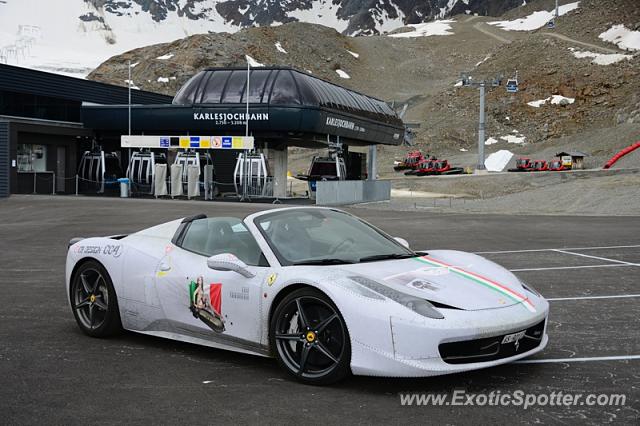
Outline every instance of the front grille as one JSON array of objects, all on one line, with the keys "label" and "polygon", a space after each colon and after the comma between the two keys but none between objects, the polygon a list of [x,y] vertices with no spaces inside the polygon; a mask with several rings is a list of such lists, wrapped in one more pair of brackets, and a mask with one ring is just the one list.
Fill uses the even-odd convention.
[{"label": "front grille", "polygon": [[540,345],[544,333],[545,319],[539,323],[526,329],[524,336],[516,342],[502,343],[505,337],[516,332],[485,338],[464,341],[443,343],[439,345],[439,350],[441,358],[447,363],[452,364],[460,364],[491,361],[506,358],[532,350]]}]

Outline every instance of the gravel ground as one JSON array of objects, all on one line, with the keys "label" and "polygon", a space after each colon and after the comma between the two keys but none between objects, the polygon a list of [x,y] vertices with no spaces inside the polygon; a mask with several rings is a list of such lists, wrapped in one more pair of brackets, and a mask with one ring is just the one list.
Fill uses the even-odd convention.
[{"label": "gravel ground", "polygon": [[[538,187],[533,187],[528,190],[484,199],[411,197],[396,197],[389,202],[363,204],[354,208],[383,210],[412,211],[427,210],[437,212],[514,214],[607,216],[640,216],[640,173],[620,175],[597,176]],[[496,175],[496,184],[500,185],[500,178]]]}]

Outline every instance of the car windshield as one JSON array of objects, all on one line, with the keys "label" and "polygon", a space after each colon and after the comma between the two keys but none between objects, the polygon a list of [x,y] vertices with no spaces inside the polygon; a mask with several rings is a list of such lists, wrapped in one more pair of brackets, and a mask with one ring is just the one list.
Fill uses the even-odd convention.
[{"label": "car windshield", "polygon": [[283,266],[308,264],[331,265],[413,257],[417,255],[393,239],[359,219],[346,213],[328,209],[316,209],[310,208],[279,211],[259,216],[254,221]]}]

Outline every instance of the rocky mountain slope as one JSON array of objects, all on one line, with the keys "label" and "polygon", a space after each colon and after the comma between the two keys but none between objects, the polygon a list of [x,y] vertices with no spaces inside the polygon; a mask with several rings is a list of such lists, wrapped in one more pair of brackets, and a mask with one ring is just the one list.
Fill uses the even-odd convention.
[{"label": "rocky mountain slope", "polygon": [[[96,11],[82,15],[82,19],[100,21],[108,26],[103,17],[106,13],[123,17],[131,17],[141,12],[149,14],[154,21],[161,23],[169,18],[174,13],[192,20],[218,21],[217,16],[221,17],[224,22],[239,28],[274,25],[300,21],[322,24],[333,27],[348,35],[367,35],[378,34],[405,24],[414,24],[463,13],[477,13],[481,15],[497,16],[523,3],[519,0],[493,1],[485,0],[311,0],[156,0],[84,0],[93,7]],[[211,31],[218,32],[213,27]]]},{"label": "rocky mountain slope", "polygon": [[347,35],[371,35],[384,33],[407,24],[416,24],[461,13],[499,14],[521,4],[522,0],[497,1],[493,0],[46,0],[1,0],[0,5],[0,63],[4,63],[81,77],[110,57],[140,47],[172,41],[191,35],[227,32],[234,33],[244,28],[275,26],[293,22],[305,22],[325,25]]},{"label": "rocky mountain slope", "polygon": [[[395,103],[398,109],[405,103],[409,106],[404,120],[420,126],[415,140],[417,147],[426,151],[459,159],[462,165],[474,165],[473,152],[477,144],[478,90],[455,85],[461,72],[467,72],[477,80],[502,76],[502,86],[487,89],[487,152],[508,148],[512,152],[547,153],[568,143],[589,152],[589,143],[581,144],[575,141],[591,141],[595,131],[611,135],[610,143],[597,146],[598,161],[629,143],[635,127],[640,128],[640,57],[636,49],[623,50],[617,44],[598,37],[614,28],[625,28],[629,41],[640,32],[640,5],[634,0],[612,0],[605,7],[597,0],[583,0],[577,5],[566,7],[566,13],[557,20],[555,30],[548,30],[542,20],[539,28],[527,31],[506,31],[494,23],[495,19],[458,14],[451,22],[411,25],[395,36],[348,37],[331,28],[301,23],[292,23],[274,27],[251,28],[232,34],[197,35],[172,42],[134,50],[113,58],[96,69],[89,78],[124,85],[127,78],[127,62],[133,62],[133,82],[140,88],[172,94],[193,74],[203,68],[215,66],[246,66],[245,54],[266,65],[290,65],[343,85]],[[509,12],[498,19],[517,23],[552,9],[554,1],[540,0]],[[407,148],[383,148],[379,159],[391,165],[391,158],[402,154]],[[518,70],[519,93],[506,93],[504,84]]]}]

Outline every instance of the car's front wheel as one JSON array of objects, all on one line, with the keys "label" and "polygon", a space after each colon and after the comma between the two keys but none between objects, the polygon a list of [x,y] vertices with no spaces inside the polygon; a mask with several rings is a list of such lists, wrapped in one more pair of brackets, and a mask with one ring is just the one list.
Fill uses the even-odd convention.
[{"label": "car's front wheel", "polygon": [[70,300],[75,318],[80,328],[84,333],[93,337],[106,337],[117,333],[122,330],[118,304],[114,288],[110,277],[105,268],[99,263],[95,261],[87,261],[78,268],[72,280],[70,290]]},{"label": "car's front wheel", "polygon": [[286,296],[276,307],[270,323],[270,345],[280,365],[291,375],[300,381],[311,384],[329,384],[339,381],[350,374],[351,347],[347,328],[344,319],[333,302],[325,295],[319,291],[310,287],[297,290]]}]

